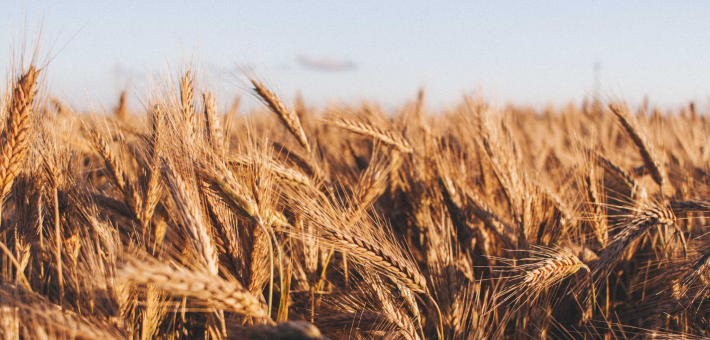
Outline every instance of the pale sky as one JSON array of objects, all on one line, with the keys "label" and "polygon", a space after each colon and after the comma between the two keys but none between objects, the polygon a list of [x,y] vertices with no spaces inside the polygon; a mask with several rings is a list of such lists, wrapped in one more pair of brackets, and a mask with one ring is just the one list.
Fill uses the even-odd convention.
[{"label": "pale sky", "polygon": [[700,108],[710,105],[710,1],[346,1],[4,1],[0,24],[7,34],[0,35],[0,68],[6,76],[10,64],[12,40],[19,42],[24,29],[31,35],[35,26],[44,26],[44,51],[55,56],[46,69],[49,92],[79,108],[103,106],[113,107],[121,90],[129,83],[134,106],[144,97],[149,74],[177,73],[182,59],[194,60],[224,103],[243,90],[235,75],[239,66],[249,65],[284,97],[292,98],[299,89],[308,103],[323,104],[333,100],[355,103],[362,99],[374,100],[389,108],[414,99],[419,88],[425,87],[431,109],[455,106],[466,93],[480,94],[497,104],[511,103],[541,107],[547,104],[562,105],[592,95],[595,63],[599,62],[601,93],[608,98],[623,98],[633,104],[648,96],[652,104],[674,108],[695,100]]}]

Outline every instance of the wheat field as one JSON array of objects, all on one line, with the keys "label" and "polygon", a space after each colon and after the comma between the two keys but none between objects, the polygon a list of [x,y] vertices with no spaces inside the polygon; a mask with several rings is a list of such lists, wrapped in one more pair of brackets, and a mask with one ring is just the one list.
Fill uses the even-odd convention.
[{"label": "wheat field", "polygon": [[514,106],[495,108],[479,97],[464,97],[455,108],[441,112],[426,111],[424,90],[389,113],[373,103],[312,107],[300,99],[285,103],[263,80],[251,75],[248,94],[264,102],[261,111],[242,112],[237,97],[229,108],[219,108],[215,94],[199,85],[200,74],[188,67],[143,95],[142,110],[128,110],[126,91],[117,100],[117,108],[97,113],[77,112],[45,90],[45,80],[52,67],[30,63],[16,68],[3,97],[0,178],[3,202],[0,211],[0,327],[4,339],[694,339],[709,336],[710,316],[707,303],[710,257],[709,225],[710,127],[705,111],[692,104],[674,113],[646,107],[633,111],[622,103],[595,100],[541,112]]}]

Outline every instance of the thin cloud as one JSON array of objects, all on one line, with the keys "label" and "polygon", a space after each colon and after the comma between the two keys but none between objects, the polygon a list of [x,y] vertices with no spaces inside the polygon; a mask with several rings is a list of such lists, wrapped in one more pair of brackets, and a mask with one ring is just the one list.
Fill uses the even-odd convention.
[{"label": "thin cloud", "polygon": [[309,69],[320,71],[336,72],[353,70],[357,68],[357,65],[353,62],[349,60],[338,60],[327,57],[321,58],[320,59],[311,57],[306,55],[302,55],[297,58],[298,63],[303,66]]}]

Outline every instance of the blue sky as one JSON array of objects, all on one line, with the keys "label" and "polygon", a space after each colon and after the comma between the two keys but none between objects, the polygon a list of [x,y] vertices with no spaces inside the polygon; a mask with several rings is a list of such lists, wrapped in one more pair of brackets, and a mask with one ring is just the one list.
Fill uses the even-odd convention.
[{"label": "blue sky", "polygon": [[361,99],[376,100],[389,108],[414,98],[419,87],[426,88],[431,109],[455,106],[466,93],[480,94],[498,104],[513,103],[541,107],[547,104],[563,105],[592,94],[594,81],[593,64],[600,62],[601,93],[607,98],[623,98],[635,105],[648,95],[652,104],[673,109],[694,99],[702,108],[710,105],[710,8],[709,2],[615,1],[448,1],[434,2],[412,1],[119,1],[11,1],[0,15],[0,24],[7,32],[0,36],[0,64],[5,75],[10,64],[12,40],[18,41],[24,29],[31,33],[36,25],[44,26],[44,50],[55,56],[47,68],[48,91],[79,108],[113,106],[121,89],[129,83],[135,106],[144,98],[149,74],[177,73],[181,60],[194,60],[205,75],[210,88],[219,93],[224,103],[243,90],[235,75],[238,65],[249,65],[284,97],[292,98],[299,89],[307,102],[321,105],[333,101],[356,103]]}]

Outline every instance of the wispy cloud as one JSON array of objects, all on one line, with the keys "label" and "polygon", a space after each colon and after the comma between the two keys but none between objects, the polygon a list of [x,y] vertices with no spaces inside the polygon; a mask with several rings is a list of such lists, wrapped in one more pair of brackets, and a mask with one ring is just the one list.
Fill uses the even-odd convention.
[{"label": "wispy cloud", "polygon": [[329,57],[319,58],[315,58],[306,55],[302,55],[297,58],[298,63],[303,66],[309,69],[320,71],[336,72],[353,70],[357,68],[357,65],[353,62],[349,60],[337,60]]}]

